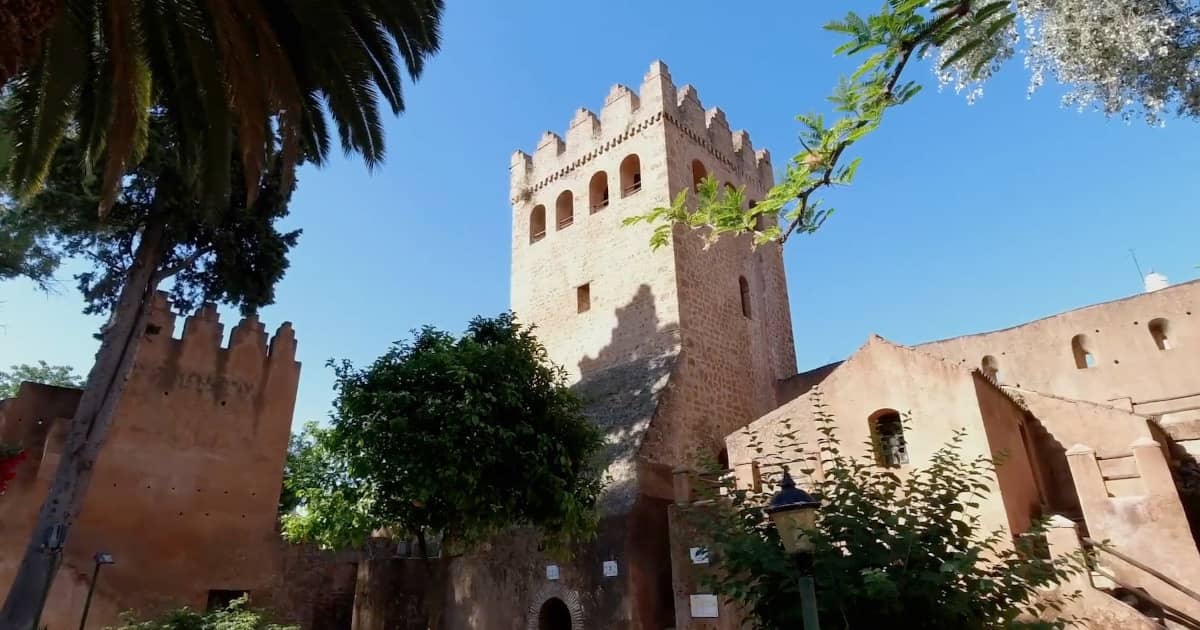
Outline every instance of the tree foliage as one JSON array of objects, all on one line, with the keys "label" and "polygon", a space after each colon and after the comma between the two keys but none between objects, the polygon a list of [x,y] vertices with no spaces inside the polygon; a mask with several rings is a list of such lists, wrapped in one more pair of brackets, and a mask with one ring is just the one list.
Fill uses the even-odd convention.
[{"label": "tree foliage", "polygon": [[13,365],[6,371],[0,371],[0,400],[16,396],[21,383],[26,381],[43,384],[67,387],[80,387],[84,384],[82,378],[75,373],[72,366],[49,365],[44,361],[39,360],[36,365],[25,364]]},{"label": "tree foliage", "polygon": [[316,540],[331,547],[361,543],[373,530],[384,528],[417,536],[440,535],[446,547],[467,548],[511,526],[536,526],[552,536],[576,537],[589,535],[594,524],[594,506],[600,486],[595,456],[601,441],[598,429],[583,415],[581,403],[566,385],[564,371],[550,363],[543,345],[509,313],[495,318],[474,318],[461,338],[427,326],[410,341],[393,345],[384,355],[363,369],[344,361],[333,365],[337,377],[335,410],[328,430],[309,425],[286,484],[299,497],[301,509],[285,518],[285,531],[290,538]]},{"label": "tree foliage", "polygon": [[[902,476],[876,465],[872,449],[864,458],[843,455],[831,421],[817,401],[822,479],[810,482],[814,497],[822,502],[816,530],[807,533],[816,546],[811,561],[822,628],[869,628],[894,626],[900,620],[904,628],[935,629],[1064,628],[1070,619],[1042,620],[1043,613],[1065,601],[1041,598],[1045,590],[1080,569],[1080,558],[1046,559],[1038,529],[1010,541],[1002,532],[983,532],[978,507],[988,496],[994,465],[984,458],[965,459],[962,452],[963,434],[958,432],[930,458],[928,464]],[[777,531],[763,511],[772,496],[729,487],[726,494],[730,501],[717,501],[714,508],[693,511],[693,521],[706,540],[715,568],[709,579],[714,591],[741,605],[757,628],[797,628],[802,624],[797,565],[783,550]],[[782,436],[784,451],[794,450],[796,433],[789,426]],[[811,474],[814,461],[791,462]],[[751,446],[761,452],[764,446],[756,441]]]},{"label": "tree foliage", "polygon": [[319,164],[329,155],[334,131],[344,152],[360,154],[370,167],[382,160],[385,154],[379,99],[396,114],[403,110],[402,71],[415,79],[438,48],[442,0],[364,0],[210,2],[202,0],[99,0],[63,3],[41,41],[40,52],[7,86],[17,118],[9,177],[14,191],[23,197],[41,188],[58,145],[71,129],[77,131],[84,163],[98,171],[98,202],[103,214],[117,198],[125,172],[139,163],[150,145],[151,112],[160,107],[179,144],[180,173],[190,188],[201,191],[211,207],[220,207],[231,190],[228,175],[234,153],[240,157],[242,189],[251,204],[260,180],[269,172],[277,132],[283,145],[277,160],[285,189],[301,156]]},{"label": "tree foliage", "polygon": [[112,630],[299,630],[299,626],[277,624],[270,621],[265,613],[248,608],[247,598],[244,596],[231,602],[227,607],[202,613],[188,608],[175,609],[151,620],[140,620],[130,613],[123,616],[120,624]]},{"label": "tree foliage", "polygon": [[[939,52],[938,76],[943,85],[949,85],[973,98],[980,94],[983,84],[1002,63],[1020,55],[1031,74],[1029,90],[1032,94],[1050,77],[1068,88],[1062,102],[1080,109],[1094,108],[1108,115],[1141,116],[1151,123],[1159,123],[1170,113],[1193,118],[1200,116],[1200,3],[1193,0],[1019,0],[996,13],[984,27],[989,33],[984,42],[956,60],[950,54],[966,37],[981,31],[957,34]],[[970,72],[978,64],[984,64],[983,72]]]},{"label": "tree foliage", "polygon": [[[566,551],[570,543],[595,534],[595,507],[600,489],[598,453],[602,440],[600,432],[583,413],[582,403],[567,386],[564,369],[552,364],[530,328],[519,324],[510,312],[494,318],[474,318],[461,338],[426,326],[407,342],[397,343],[370,365],[359,369],[348,362],[332,363],[337,379],[335,409],[328,429],[310,424],[299,438],[285,478],[285,494],[296,498],[299,507],[283,517],[284,534],[291,540],[312,540],[329,547],[357,546],[378,531],[414,540],[430,574],[423,600],[430,628],[438,628],[449,581],[450,557],[469,550],[494,535],[516,526],[538,528],[551,549]],[[435,541],[441,553],[431,551]]]},{"label": "tree foliage", "polygon": [[918,83],[900,80],[911,59],[959,38],[954,61],[981,47],[993,20],[1007,7],[1007,0],[983,3],[966,0],[888,0],[877,13],[864,18],[853,12],[824,26],[828,30],[845,35],[847,41],[836,49],[834,54],[867,55],[853,74],[842,78],[829,98],[835,117],[829,118],[819,112],[799,115],[801,151],[791,159],[779,183],[753,208],[745,207],[743,190],[727,190],[710,177],[698,187],[694,204],[685,189],[678,194],[671,205],[625,219],[626,225],[642,222],[658,223],[650,243],[657,248],[668,244],[675,223],[699,230],[710,240],[726,234],[753,234],[755,244],[786,241],[791,235],[815,232],[834,211],[816,194],[823,189],[852,183],[860,164],[859,158],[847,159],[846,152],[878,128],[888,109],[907,103],[921,90]]},{"label": "tree foliage", "polygon": [[912,60],[936,55],[934,67],[941,85],[952,84],[972,101],[995,72],[1021,49],[1032,72],[1031,93],[1051,75],[1070,88],[1063,102],[1083,108],[1094,107],[1110,115],[1140,113],[1153,123],[1172,110],[1183,116],[1200,117],[1200,2],[1189,0],[886,0],[877,12],[864,16],[851,12],[824,27],[846,38],[834,54],[863,57],[855,72],[840,79],[829,98],[833,116],[817,112],[799,115],[801,150],[787,163],[780,182],[753,208],[746,207],[743,190],[728,190],[709,177],[692,195],[682,190],[668,206],[625,219],[625,224],[655,223],[650,244],[656,248],[669,244],[675,224],[687,226],[713,241],[726,234],[752,234],[754,243],[785,242],[794,234],[809,234],[818,230],[834,211],[820,195],[825,189],[852,184],[861,162],[846,153],[879,127],[887,110],[911,101],[922,86],[902,79]]},{"label": "tree foliage", "polygon": [[151,118],[149,150],[122,181],[121,194],[107,217],[98,217],[94,209],[101,196],[100,185],[87,168],[82,140],[69,137],[61,146],[47,175],[44,191],[0,216],[0,242],[31,242],[46,251],[46,274],[52,273],[63,258],[80,257],[93,262],[92,269],[75,276],[88,313],[109,313],[133,264],[139,240],[151,224],[162,226],[164,244],[157,265],[157,283],[172,278],[170,293],[178,309],[188,310],[205,301],[231,303],[248,313],[274,301],[274,287],[288,268],[287,253],[299,238],[300,230],[280,232],[275,223],[286,215],[295,180],[284,185],[281,162],[274,161],[267,177],[258,185],[255,203],[248,208],[236,157],[226,176],[237,193],[226,207],[216,212],[199,204],[196,190],[187,186],[178,154],[184,150],[162,111]]}]

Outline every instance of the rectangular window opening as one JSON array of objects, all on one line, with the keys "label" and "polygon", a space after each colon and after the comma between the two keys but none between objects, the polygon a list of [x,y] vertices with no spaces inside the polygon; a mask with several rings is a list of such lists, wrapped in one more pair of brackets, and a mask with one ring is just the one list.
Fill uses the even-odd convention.
[{"label": "rectangular window opening", "polygon": [[589,310],[591,305],[590,290],[590,282],[577,287],[576,291],[577,295],[577,313],[583,313]]}]

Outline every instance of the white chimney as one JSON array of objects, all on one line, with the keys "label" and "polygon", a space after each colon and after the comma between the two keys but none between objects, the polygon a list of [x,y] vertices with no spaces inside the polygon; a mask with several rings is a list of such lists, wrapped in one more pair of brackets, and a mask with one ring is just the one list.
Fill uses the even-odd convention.
[{"label": "white chimney", "polygon": [[1165,275],[1155,272],[1150,272],[1144,276],[1144,286],[1145,292],[1151,292],[1168,287],[1168,279]]}]

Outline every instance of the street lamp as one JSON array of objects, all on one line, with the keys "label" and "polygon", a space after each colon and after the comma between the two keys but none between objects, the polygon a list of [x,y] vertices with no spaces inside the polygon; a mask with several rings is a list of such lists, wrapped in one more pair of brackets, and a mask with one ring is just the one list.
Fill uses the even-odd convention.
[{"label": "street lamp", "polygon": [[799,582],[804,630],[819,630],[814,581],[811,574],[811,555],[816,547],[807,533],[815,528],[817,510],[821,504],[797,486],[785,467],[779,491],[775,493],[765,511],[774,523],[786,552],[793,558],[800,573]]},{"label": "street lamp", "polygon": [[85,602],[79,627],[79,630],[84,630],[92,598],[101,566],[115,564],[112,554],[105,552],[97,552],[94,556],[94,569]]}]

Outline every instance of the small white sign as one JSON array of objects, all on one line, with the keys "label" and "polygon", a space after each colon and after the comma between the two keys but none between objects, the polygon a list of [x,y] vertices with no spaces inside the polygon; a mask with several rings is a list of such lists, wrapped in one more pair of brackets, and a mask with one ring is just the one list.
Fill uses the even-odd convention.
[{"label": "small white sign", "polygon": [[705,564],[709,564],[709,554],[703,547],[691,547],[689,551],[691,562],[698,565]]},{"label": "small white sign", "polygon": [[719,618],[717,595],[708,594],[692,594],[690,598],[691,617],[696,619],[701,618]]},{"label": "small white sign", "polygon": [[546,579],[554,581],[559,580],[560,577],[559,568],[557,565],[546,565]]},{"label": "small white sign", "polygon": [[603,575],[606,577],[614,577],[618,575],[618,566],[616,561],[603,561]]}]

